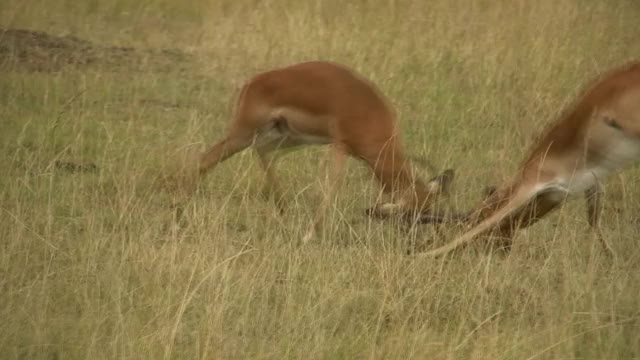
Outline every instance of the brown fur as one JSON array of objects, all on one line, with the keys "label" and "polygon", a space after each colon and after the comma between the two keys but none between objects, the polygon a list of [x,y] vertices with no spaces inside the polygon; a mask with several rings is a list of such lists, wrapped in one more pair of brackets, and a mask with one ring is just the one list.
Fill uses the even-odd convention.
[{"label": "brown fur", "polygon": [[[559,118],[548,126],[531,148],[514,179],[491,194],[466,218],[471,229],[450,244],[426,253],[429,256],[440,256],[465,245],[479,235],[491,233],[502,239],[504,247],[510,248],[513,234],[516,230],[530,226],[558,207],[563,201],[567,194],[553,188],[555,183],[565,181],[574,174],[603,165],[608,161],[616,161],[617,154],[612,152],[618,138],[611,137],[612,131],[622,132],[614,136],[624,136],[640,143],[640,103],[630,108],[619,104],[624,96],[635,96],[634,91],[640,90],[640,63],[636,62],[615,69],[602,76],[583,91],[577,101],[565,110]],[[606,249],[612,251],[597,228],[600,209],[599,185],[595,185],[585,191],[588,207],[589,224],[595,228]],[[526,200],[526,189],[548,188],[536,194]],[[605,118],[603,114],[608,111],[623,115],[613,118]],[[519,201],[515,201],[516,194],[522,197]],[[622,170],[622,165],[613,170]]]},{"label": "brown fur", "polygon": [[[429,189],[414,173],[405,155],[396,124],[396,116],[390,104],[373,84],[346,67],[328,62],[307,62],[265,72],[255,76],[244,85],[235,107],[234,115],[225,138],[205,152],[200,158],[200,173],[204,175],[221,162],[253,144],[267,174],[267,180],[274,191],[277,187],[271,169],[272,163],[271,152],[279,149],[296,147],[313,143],[332,145],[334,156],[329,196],[333,196],[344,165],[344,156],[348,155],[361,159],[372,169],[384,192],[399,195],[403,210],[421,210],[429,207],[437,194]],[[317,226],[327,205],[326,200],[321,206],[315,222]],[[277,141],[261,141],[271,135],[277,136]]]},{"label": "brown fur", "polygon": [[559,156],[578,147],[585,147],[585,132],[589,125],[590,117],[595,110],[604,106],[624,92],[640,83],[640,63],[634,62],[612,70],[604,74],[584,89],[574,104],[568,107],[558,119],[550,124],[530,150],[527,158],[523,164],[523,169],[540,160],[536,158],[544,153],[548,156]]}]

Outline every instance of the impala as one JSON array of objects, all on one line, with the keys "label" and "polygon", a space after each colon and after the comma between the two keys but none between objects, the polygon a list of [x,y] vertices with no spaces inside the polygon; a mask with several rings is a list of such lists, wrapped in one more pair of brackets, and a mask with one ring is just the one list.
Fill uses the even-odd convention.
[{"label": "impala", "polygon": [[[451,243],[422,254],[429,257],[441,256],[468,244],[481,235],[494,234],[504,248],[510,249],[513,233],[519,228],[530,226],[556,208],[570,195],[582,193],[586,197],[588,221],[609,254],[614,254],[598,227],[601,208],[601,181],[611,174],[625,169],[640,159],[640,63],[633,63],[612,70],[586,88],[576,102],[566,109],[556,121],[551,123],[535,143],[513,179],[491,192],[479,207],[463,218],[463,222],[472,225],[469,229]],[[435,221],[427,217],[424,222]]]},{"label": "impala", "polygon": [[201,177],[223,161],[250,146],[254,148],[266,176],[265,190],[275,198],[282,211],[281,191],[273,173],[276,150],[289,150],[306,145],[330,145],[332,156],[328,179],[328,190],[320,204],[310,229],[303,239],[308,241],[320,227],[324,214],[334,197],[343,172],[347,155],[363,160],[370,167],[385,193],[393,195],[398,202],[379,204],[374,207],[373,213],[392,214],[428,209],[451,180],[452,176],[437,177],[425,184],[416,175],[403,151],[396,123],[396,116],[392,107],[372,83],[348,68],[329,62],[306,62],[261,73],[250,79],[242,88],[236,103],[232,120],[223,139],[199,156],[199,172]]}]

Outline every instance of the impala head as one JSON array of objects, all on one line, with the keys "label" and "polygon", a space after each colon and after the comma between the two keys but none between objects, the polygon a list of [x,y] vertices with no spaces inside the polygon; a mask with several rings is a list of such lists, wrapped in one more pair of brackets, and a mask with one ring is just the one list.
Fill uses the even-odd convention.
[{"label": "impala head", "polygon": [[425,182],[418,179],[415,180],[414,186],[406,188],[403,193],[399,194],[399,198],[396,202],[380,204],[372,208],[366,210],[366,215],[384,219],[396,215],[408,215],[409,218],[413,218],[415,214],[419,213],[425,216],[432,216],[431,209],[438,201],[442,196],[449,196],[452,183],[455,177],[455,172],[452,168],[447,170]]},{"label": "impala head", "polygon": [[436,204],[439,199],[444,196],[448,196],[455,176],[455,173],[453,169],[447,169],[440,174],[430,179],[426,183],[422,184],[418,179],[416,182],[416,188],[414,192],[410,192],[410,196],[414,197],[413,201],[402,200],[407,206],[406,211],[413,212],[422,212],[427,211]]},{"label": "impala head", "polygon": [[431,194],[436,196],[445,195],[449,195],[450,191],[451,185],[455,176],[455,171],[452,169],[445,169],[441,174],[434,177],[427,182],[427,188]]},{"label": "impala head", "polygon": [[446,169],[440,174],[428,180],[426,184],[426,187],[429,193],[429,195],[425,204],[421,209],[432,212],[433,214],[433,207],[437,206],[438,201],[443,197],[448,197],[451,193],[452,186],[455,176],[455,171],[452,169]]}]

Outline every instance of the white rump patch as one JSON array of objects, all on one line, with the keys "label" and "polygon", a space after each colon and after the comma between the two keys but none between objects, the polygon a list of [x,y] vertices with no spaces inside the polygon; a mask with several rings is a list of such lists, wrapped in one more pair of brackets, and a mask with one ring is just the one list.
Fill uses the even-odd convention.
[{"label": "white rump patch", "polygon": [[282,142],[298,145],[323,145],[330,144],[333,140],[329,137],[312,135],[296,130],[305,126],[300,124],[322,124],[327,127],[330,120],[327,116],[320,116],[312,115],[296,109],[286,108],[277,108],[270,112],[270,118],[275,119],[282,118],[285,122],[285,126],[280,130],[272,127],[258,136],[265,142],[270,142],[284,141]]}]

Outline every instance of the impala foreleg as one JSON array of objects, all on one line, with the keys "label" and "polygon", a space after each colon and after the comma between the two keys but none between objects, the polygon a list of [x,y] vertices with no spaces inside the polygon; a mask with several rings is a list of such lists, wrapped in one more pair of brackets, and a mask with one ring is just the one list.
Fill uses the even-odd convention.
[{"label": "impala foreleg", "polygon": [[[423,256],[430,257],[436,257],[444,255],[467,245],[480,236],[497,230],[502,233],[501,240],[502,246],[509,245],[504,242],[504,232],[508,234],[507,239],[510,238],[514,229],[523,225],[529,225],[555,207],[558,203],[551,201],[566,193],[566,190],[552,183],[544,184],[534,184],[519,187],[502,206],[489,215],[483,220],[452,242],[439,248],[424,253]],[[540,199],[545,199],[542,203],[543,207],[538,207]]]},{"label": "impala foreleg", "polygon": [[612,257],[615,257],[615,253],[602,232],[600,225],[600,217],[603,205],[602,204],[602,190],[601,185],[597,184],[585,191],[585,197],[587,208],[587,218],[589,224],[595,233],[596,236],[601,243],[607,254]]},{"label": "impala foreleg", "polygon": [[317,210],[310,228],[303,238],[303,242],[306,243],[312,239],[316,233],[323,230],[324,223],[328,209],[335,202],[335,198],[344,176],[344,172],[347,158],[347,154],[342,145],[332,144],[330,152],[332,153],[333,161],[328,161],[325,182],[325,193]]},{"label": "impala foreleg", "polygon": [[268,198],[272,198],[281,214],[285,211],[286,205],[282,190],[275,176],[275,162],[277,159],[277,155],[269,149],[257,147],[255,150],[261,166],[265,174],[265,180],[263,188],[263,194]]},{"label": "impala foreleg", "polygon": [[497,239],[498,248],[503,251],[509,252],[512,247],[514,234],[517,230],[526,228],[532,225],[541,219],[553,210],[557,208],[560,203],[564,200],[564,194],[557,191],[550,191],[538,195],[518,213],[515,214],[493,234]]}]

